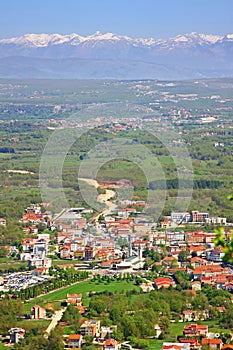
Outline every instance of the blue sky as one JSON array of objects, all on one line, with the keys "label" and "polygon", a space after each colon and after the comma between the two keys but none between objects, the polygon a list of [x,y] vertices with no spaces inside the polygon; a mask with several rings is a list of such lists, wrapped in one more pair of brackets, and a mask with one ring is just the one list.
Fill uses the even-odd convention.
[{"label": "blue sky", "polygon": [[233,0],[0,0],[0,38],[22,35],[26,33],[59,33],[63,34],[76,33],[83,35],[90,35],[97,31],[106,32],[111,32],[122,35],[128,35],[134,37],[145,37],[166,38],[179,34],[191,32],[221,34],[233,33]]}]

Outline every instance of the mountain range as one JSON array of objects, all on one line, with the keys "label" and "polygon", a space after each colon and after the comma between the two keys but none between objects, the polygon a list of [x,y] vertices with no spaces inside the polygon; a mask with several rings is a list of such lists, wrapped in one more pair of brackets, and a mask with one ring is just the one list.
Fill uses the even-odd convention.
[{"label": "mountain range", "polygon": [[190,79],[233,76],[233,33],[223,36],[217,35],[192,33],[177,36],[166,40],[151,38],[131,38],[127,36],[120,36],[110,33],[102,34],[98,32],[86,37],[75,34],[66,35],[54,34],[28,34],[18,37],[0,40],[0,77],[5,78],[53,78],[134,79],[165,79],[169,80],[180,79]]}]

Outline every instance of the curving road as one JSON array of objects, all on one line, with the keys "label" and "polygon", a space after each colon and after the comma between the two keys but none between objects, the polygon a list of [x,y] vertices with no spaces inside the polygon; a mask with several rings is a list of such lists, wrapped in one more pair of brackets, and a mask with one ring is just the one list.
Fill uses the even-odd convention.
[{"label": "curving road", "polygon": [[[95,221],[98,221],[99,216],[103,214],[104,216],[109,215],[112,211],[116,209],[117,205],[113,202],[111,200],[115,195],[115,191],[108,189],[106,189],[106,193],[104,194],[99,194],[97,198],[97,202],[98,201],[105,204],[107,208],[105,209],[101,212],[95,217]],[[88,184],[88,185],[93,186],[96,188],[100,187],[98,182],[96,180],[87,178],[79,178],[79,180],[84,181]]]}]

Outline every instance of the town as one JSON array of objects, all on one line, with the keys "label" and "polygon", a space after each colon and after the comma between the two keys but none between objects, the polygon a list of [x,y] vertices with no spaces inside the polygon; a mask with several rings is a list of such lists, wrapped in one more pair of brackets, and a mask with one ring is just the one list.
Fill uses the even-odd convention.
[{"label": "town", "polygon": [[[232,266],[224,260],[225,252],[220,246],[216,246],[216,231],[205,230],[210,224],[223,229],[227,243],[231,236],[231,223],[227,223],[226,218],[209,216],[208,212],[173,212],[158,224],[138,210],[146,204],[135,196],[131,199],[118,202],[112,207],[114,199],[106,192],[99,195],[98,200],[104,202],[108,209],[96,214],[93,210],[81,207],[65,209],[55,216],[49,209],[50,203],[31,204],[25,211],[19,221],[24,237],[18,246],[0,246],[1,252],[5,254],[6,259],[13,256],[26,263],[25,268],[19,272],[4,272],[0,279],[1,298],[30,300],[51,291],[71,285],[80,280],[130,279],[134,280],[144,294],[164,290],[184,290],[194,299],[205,286],[229,293],[233,292]],[[136,345],[126,339],[117,337],[117,325],[103,325],[103,319],[97,317],[91,318],[90,307],[84,306],[82,295],[77,284],[76,293],[68,293],[62,303],[63,307],[50,311],[36,302],[24,317],[29,320],[52,320],[45,331],[46,336],[59,324],[66,323],[64,316],[71,306],[77,310],[82,317],[78,333],[64,334],[63,341],[65,348],[78,348],[90,342],[106,350],[123,348],[130,349]],[[209,306],[205,309],[193,308],[191,303],[187,303],[178,316],[178,321],[185,324],[177,342],[163,342],[162,349],[176,349],[185,350],[202,348],[206,345],[211,348],[224,349],[229,348],[219,336],[219,332],[208,331],[208,325],[202,323],[212,318],[213,311]],[[10,345],[19,343],[28,336],[24,327],[9,328],[5,341]],[[162,339],[166,331],[160,320],[155,324],[152,338]],[[111,194],[120,183],[100,183],[103,189],[111,188]],[[61,271],[66,271],[66,281],[60,284],[53,281],[62,275]],[[216,307],[220,315],[228,308],[224,302]],[[0,224],[6,228],[8,222],[1,217]],[[143,348],[145,345],[138,343],[136,347]],[[95,289],[91,287],[90,293],[95,293]],[[42,287],[50,284],[50,289]],[[186,230],[187,224],[190,230]]]}]

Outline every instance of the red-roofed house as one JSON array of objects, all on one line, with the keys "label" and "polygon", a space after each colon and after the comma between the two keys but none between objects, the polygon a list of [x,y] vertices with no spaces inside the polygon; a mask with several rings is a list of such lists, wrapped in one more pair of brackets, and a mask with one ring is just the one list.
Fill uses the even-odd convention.
[{"label": "red-roofed house", "polygon": [[86,221],[88,221],[84,218],[79,218],[75,220],[74,219],[73,223],[79,231],[80,230],[87,228],[86,227]]},{"label": "red-roofed house", "polygon": [[32,250],[35,244],[36,240],[33,238],[26,238],[22,240],[22,247],[23,251],[28,251]]},{"label": "red-roofed house", "polygon": [[121,347],[120,346],[116,340],[114,339],[110,339],[112,338],[108,339],[104,342],[103,349],[104,350],[117,350]]},{"label": "red-roofed house", "polygon": [[202,277],[201,280],[201,284],[213,284],[212,277]]},{"label": "red-roofed house", "polygon": [[92,247],[87,247],[86,245],[84,252],[84,257],[85,255],[84,259],[86,260],[90,260],[94,259],[96,252],[96,250]]},{"label": "red-roofed house", "polygon": [[193,278],[196,279],[200,279],[203,277],[215,277],[219,275],[224,273],[228,273],[228,269],[222,268],[221,266],[217,265],[208,265],[206,266],[202,266],[195,269],[194,268],[193,274]]},{"label": "red-roofed house", "polygon": [[206,251],[206,246],[202,244],[192,244],[191,246],[190,244],[189,250],[190,254],[193,252],[195,252],[197,255],[198,256],[204,255]]},{"label": "red-roofed house", "polygon": [[172,344],[170,345],[164,345],[162,348],[162,350],[182,350],[183,346],[180,344]]},{"label": "red-roofed house", "polygon": [[214,241],[216,237],[216,233],[205,233],[205,243],[208,243],[206,244],[210,243],[214,243]]},{"label": "red-roofed house", "polygon": [[34,235],[38,234],[38,227],[34,225],[32,225],[28,227],[29,229],[29,234],[34,234]]},{"label": "red-roofed house", "polygon": [[191,284],[192,290],[199,291],[201,290],[201,285],[200,281],[195,281],[191,282]]},{"label": "red-roofed house", "polygon": [[82,315],[85,315],[87,307],[82,305],[79,305],[75,307],[80,311],[78,312]]},{"label": "red-roofed house", "polygon": [[69,348],[75,349],[80,348],[81,348],[82,342],[83,337],[82,336],[81,334],[70,334],[68,338],[68,344]]},{"label": "red-roofed house", "polygon": [[208,345],[210,348],[215,349],[220,349],[222,348],[222,344],[223,344],[221,339],[212,339],[202,338],[202,345]]},{"label": "red-roofed house", "polygon": [[159,289],[163,287],[164,288],[169,288],[170,286],[175,287],[176,285],[173,279],[172,279],[168,277],[159,277],[161,278],[156,278],[154,282],[157,289]]},{"label": "red-roofed house", "polygon": [[67,294],[67,303],[72,304],[76,306],[81,306],[82,304],[82,294]]},{"label": "red-roofed house", "polygon": [[161,350],[189,350],[190,348],[190,344],[188,343],[176,343],[164,342]]},{"label": "red-roofed house", "polygon": [[57,232],[57,242],[59,245],[62,241],[66,241],[64,240],[68,238],[71,240],[75,239],[74,238],[74,233],[72,232]]},{"label": "red-roofed house", "polygon": [[222,349],[223,350],[233,350],[233,344],[227,344],[223,346]]},{"label": "red-roofed house", "polygon": [[202,266],[207,264],[207,261],[206,260],[196,256],[196,257],[191,258],[190,263],[191,261],[191,265],[195,268]]},{"label": "red-roofed house", "polygon": [[0,218],[0,225],[5,226],[6,226],[6,220],[4,218]]},{"label": "red-roofed house", "polygon": [[70,259],[71,255],[71,253],[70,248],[69,248],[66,246],[65,246],[61,248],[60,251],[60,258],[63,259]]},{"label": "red-roofed house", "polygon": [[190,345],[190,349],[193,350],[198,350],[200,349],[200,345],[202,345],[198,342],[198,338],[193,338],[187,337],[189,338],[179,338],[179,342],[184,343],[189,343]]},{"label": "red-roofed house", "polygon": [[97,250],[95,257],[97,260],[107,260],[107,259],[110,254],[110,252],[108,250],[104,249],[99,249],[101,250]]},{"label": "red-roofed house", "polygon": [[208,327],[207,325],[193,324],[189,324],[191,325],[186,325],[184,328],[183,334],[186,336],[196,336],[203,335],[207,336],[208,332]]}]

